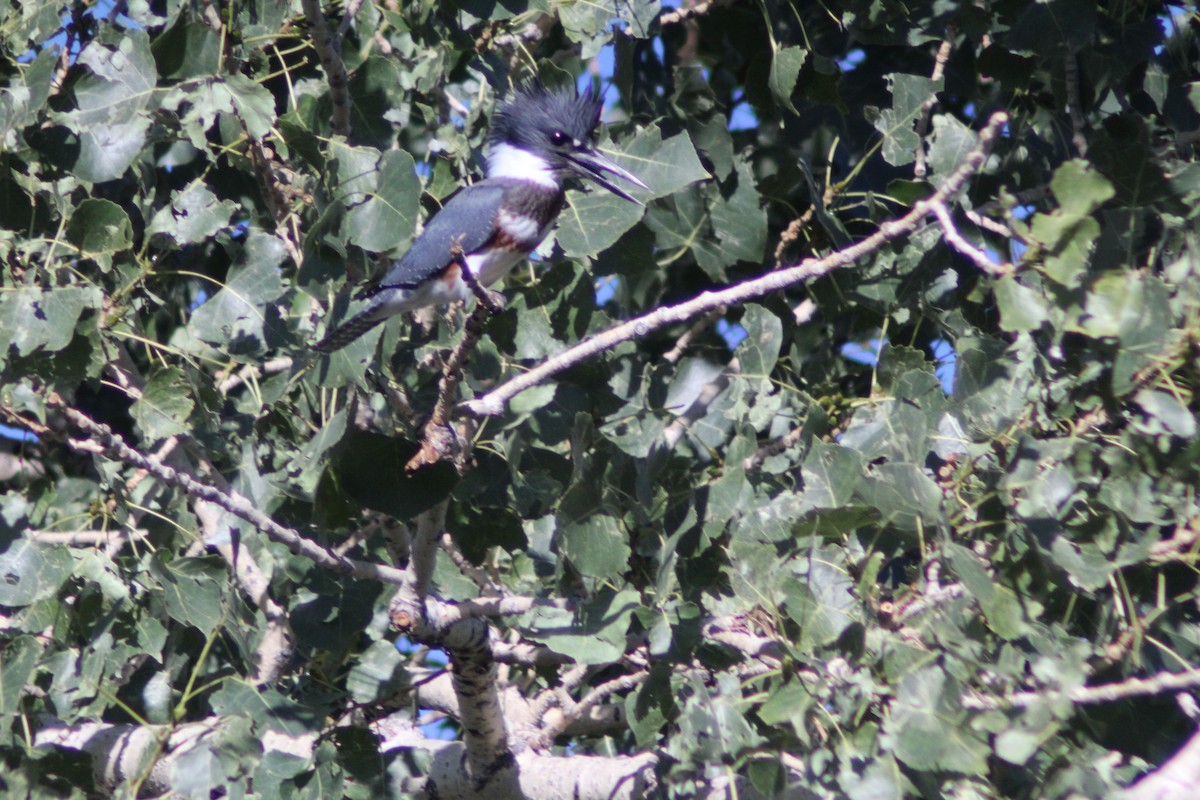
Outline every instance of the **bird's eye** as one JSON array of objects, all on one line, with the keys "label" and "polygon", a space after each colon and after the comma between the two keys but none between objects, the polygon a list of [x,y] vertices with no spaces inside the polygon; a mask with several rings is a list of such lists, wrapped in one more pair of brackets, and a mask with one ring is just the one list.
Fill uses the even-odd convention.
[{"label": "bird's eye", "polygon": [[556,130],[551,133],[550,138],[553,145],[558,146],[562,146],[566,144],[569,138],[563,131]]}]

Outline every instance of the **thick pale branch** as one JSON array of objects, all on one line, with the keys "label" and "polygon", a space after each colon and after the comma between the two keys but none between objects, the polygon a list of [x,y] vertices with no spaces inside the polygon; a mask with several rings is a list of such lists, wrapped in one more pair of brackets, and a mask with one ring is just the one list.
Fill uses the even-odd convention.
[{"label": "thick pale branch", "polygon": [[1183,747],[1162,766],[1138,780],[1134,785],[1113,796],[1113,800],[1192,800],[1200,795],[1200,732],[1194,734]]},{"label": "thick pale branch", "polygon": [[510,379],[489,393],[463,404],[465,411],[478,416],[495,416],[503,413],[511,399],[522,392],[540,384],[551,376],[609,350],[624,342],[639,338],[666,326],[685,322],[724,306],[736,306],[824,275],[853,263],[889,242],[910,234],[920,226],[936,205],[956,195],[982,167],[999,131],[1009,118],[1006,113],[996,112],[980,133],[976,147],[968,153],[962,165],[946,179],[933,195],[918,203],[903,217],[882,224],[876,233],[854,244],[820,259],[811,259],[719,291],[709,291],[678,305],[663,307],[598,334],[546,361],[531,370]]},{"label": "thick pale branch", "polygon": [[[654,768],[658,760],[654,754],[647,753],[630,757],[604,757],[580,755],[565,757],[537,754],[529,750],[515,758],[513,795],[532,800],[555,798],[572,798],[576,800],[632,800],[649,796],[656,783]],[[500,797],[493,786],[480,786],[469,779],[462,769],[464,754],[463,744],[455,743],[436,747],[426,777],[412,782],[403,788],[419,797],[457,798],[461,800],[493,800]]]},{"label": "thick pale branch", "polygon": [[[1161,673],[1149,678],[1133,678],[1115,683],[1079,687],[1070,691],[1067,696],[1072,703],[1083,705],[1115,702],[1136,697],[1143,697],[1200,687],[1200,669],[1177,673]],[[984,710],[1028,707],[1034,703],[1056,696],[1055,691],[1014,693],[1003,697],[969,696],[963,699],[963,706],[977,710]]]}]

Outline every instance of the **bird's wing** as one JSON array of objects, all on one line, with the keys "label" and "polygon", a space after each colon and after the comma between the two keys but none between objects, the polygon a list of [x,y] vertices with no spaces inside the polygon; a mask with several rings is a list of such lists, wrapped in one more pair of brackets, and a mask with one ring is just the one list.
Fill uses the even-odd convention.
[{"label": "bird's wing", "polygon": [[452,248],[457,243],[465,254],[481,248],[495,234],[495,223],[504,194],[502,186],[483,180],[454,194],[444,207],[430,218],[423,232],[404,255],[389,269],[373,292],[393,288],[413,288],[443,271],[453,261]]}]

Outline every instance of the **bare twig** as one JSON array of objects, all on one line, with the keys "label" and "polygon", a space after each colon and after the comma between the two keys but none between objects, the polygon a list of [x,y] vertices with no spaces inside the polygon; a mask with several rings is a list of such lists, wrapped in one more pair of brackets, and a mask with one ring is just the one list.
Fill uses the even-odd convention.
[{"label": "bare twig", "polygon": [[1160,562],[1183,560],[1194,554],[1194,547],[1200,538],[1200,520],[1193,519],[1188,524],[1178,527],[1171,538],[1153,544],[1150,548],[1150,560],[1154,562]]},{"label": "bare twig", "polygon": [[884,244],[912,233],[932,211],[933,206],[957,194],[982,167],[999,131],[1009,118],[1004,112],[996,112],[980,133],[976,147],[969,153],[960,167],[946,179],[933,195],[919,202],[903,217],[882,224],[877,232],[854,244],[820,259],[808,259],[793,267],[778,270],[720,291],[707,291],[684,303],[660,308],[596,335],[563,352],[532,369],[508,380],[488,393],[463,404],[464,410],[477,416],[495,416],[503,413],[512,398],[555,374],[626,342],[646,335],[665,326],[685,322],[722,306],[734,306],[830,273],[876,251]]},{"label": "bare twig", "polygon": [[[462,339],[445,362],[439,384],[439,394],[432,413],[422,430],[422,446],[406,465],[406,471],[413,472],[424,466],[433,464],[455,452],[459,438],[450,425],[451,409],[458,395],[458,388],[463,377],[463,370],[483,333],[485,320],[493,313],[481,302],[474,309],[466,322]],[[461,472],[466,464],[458,463]]]},{"label": "bare twig", "polygon": [[148,535],[148,531],[144,529],[120,530],[104,531],[100,530],[56,531],[32,530],[25,532],[24,537],[30,540],[44,543],[71,546],[93,546],[99,544],[106,544],[116,539],[142,539]]},{"label": "bare twig", "polygon": [[670,364],[677,364],[697,337],[720,319],[727,312],[723,306],[709,312],[698,320],[679,337],[672,349],[663,355],[663,360]]},{"label": "bare twig", "polygon": [[223,395],[251,381],[256,381],[264,375],[270,375],[285,371],[291,368],[293,362],[290,357],[280,357],[269,360],[258,366],[250,364],[246,365],[236,373],[228,375],[218,382],[217,389]]},{"label": "bare twig", "polygon": [[933,205],[931,209],[941,225],[943,229],[945,239],[956,251],[965,256],[980,270],[994,277],[1000,277],[1009,274],[1013,271],[1013,266],[1008,263],[997,264],[988,258],[986,254],[965,240],[958,231],[948,209],[945,204],[940,202]]},{"label": "bare twig", "polygon": [[364,0],[350,0],[346,4],[343,16],[339,24],[337,31],[338,38],[342,39],[345,35],[362,5]]},{"label": "bare twig", "polygon": [[482,591],[496,595],[503,595],[503,589],[485,570],[477,567],[468,560],[450,533],[444,532],[441,537],[440,542],[441,547],[461,573],[474,582]]},{"label": "bare twig", "polygon": [[45,466],[40,460],[31,460],[19,454],[0,452],[0,481],[6,481],[21,478],[27,479],[39,477],[45,474]]}]

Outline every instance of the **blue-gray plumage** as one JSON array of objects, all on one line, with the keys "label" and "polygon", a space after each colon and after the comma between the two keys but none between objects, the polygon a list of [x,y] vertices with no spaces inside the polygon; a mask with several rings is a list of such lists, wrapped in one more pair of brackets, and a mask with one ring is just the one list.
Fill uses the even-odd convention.
[{"label": "blue-gray plumage", "polygon": [[390,316],[422,306],[469,300],[476,292],[462,273],[463,263],[481,288],[498,282],[545,238],[565,203],[565,181],[572,177],[587,177],[626,200],[637,201],[606,178],[606,172],[646,189],[641,181],[600,154],[593,145],[602,102],[589,91],[581,95],[572,89],[550,90],[536,82],[519,90],[495,112],[488,138],[487,178],[459,191],[428,222],[425,229],[409,249],[376,284],[359,293],[359,299],[369,299],[368,306],[313,347],[324,354],[342,348]]}]

